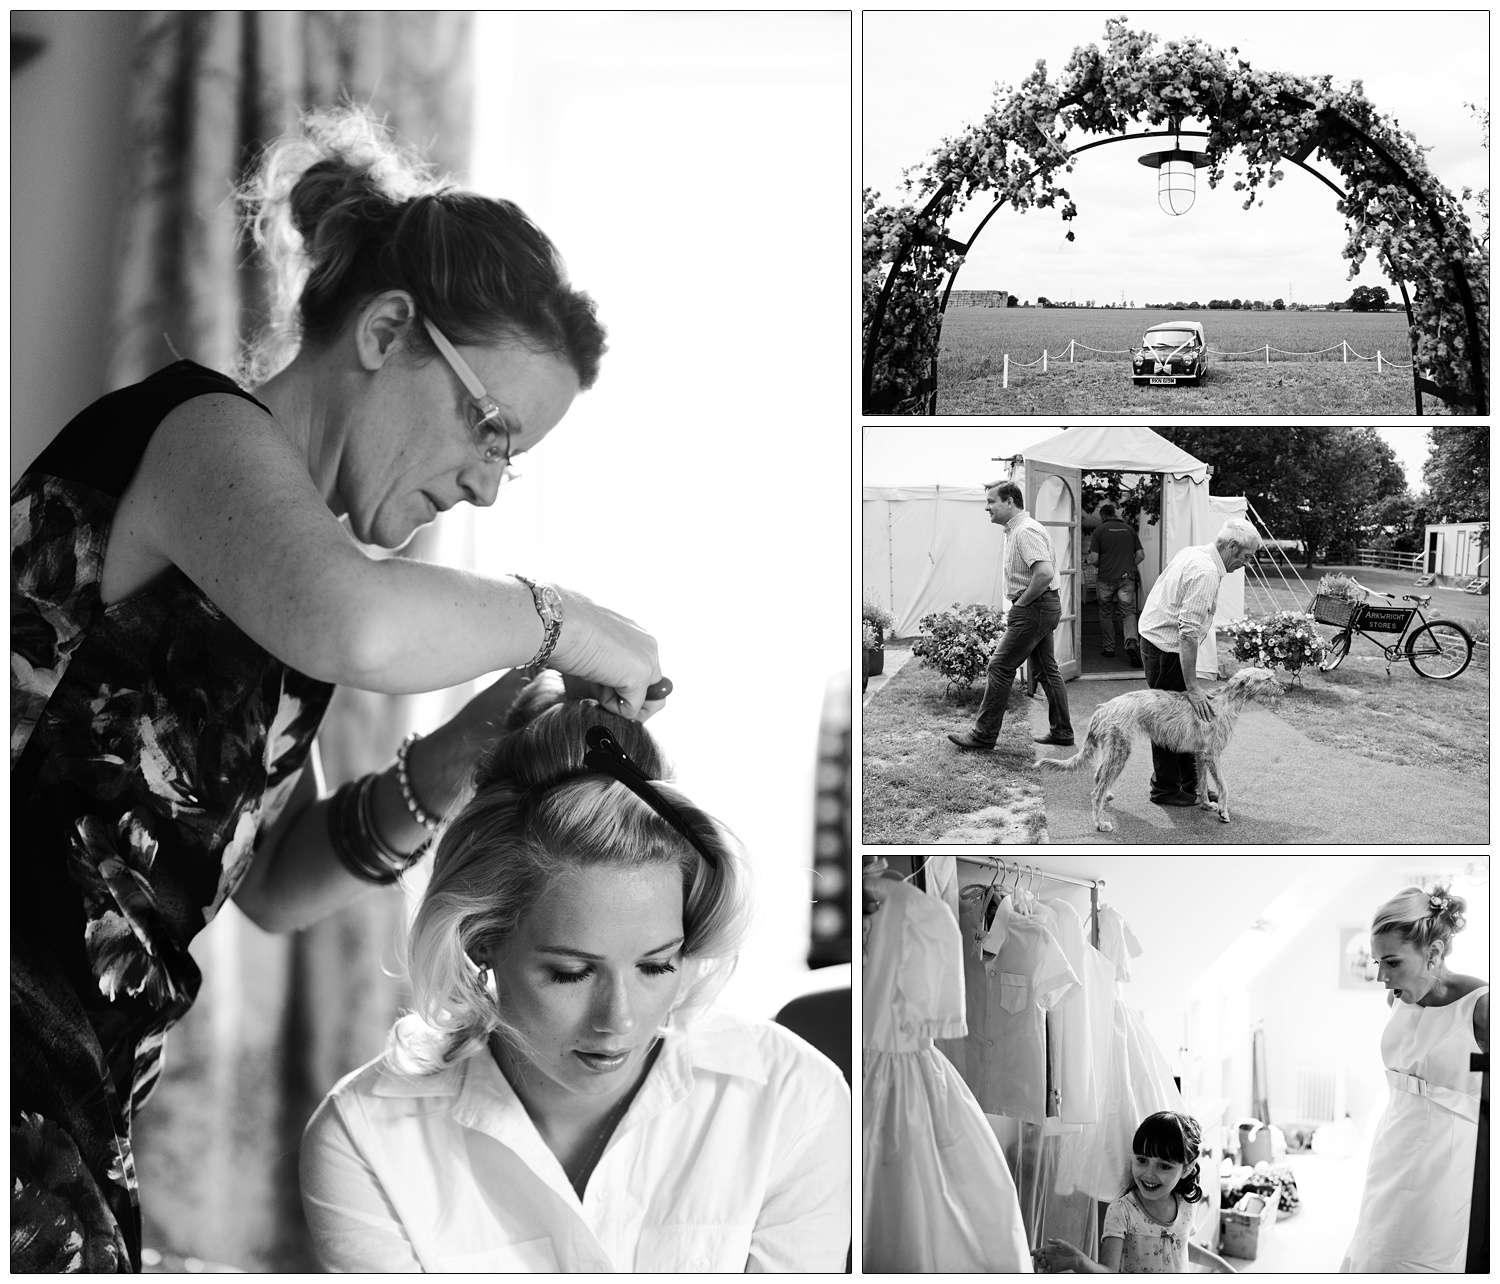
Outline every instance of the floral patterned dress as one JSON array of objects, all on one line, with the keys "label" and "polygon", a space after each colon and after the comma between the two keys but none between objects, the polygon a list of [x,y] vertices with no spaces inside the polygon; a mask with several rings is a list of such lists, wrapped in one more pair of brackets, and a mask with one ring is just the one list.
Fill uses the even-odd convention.
[{"label": "floral patterned dress", "polygon": [[163,417],[195,396],[223,392],[255,400],[222,375],[183,360],[88,407],[68,425],[12,489],[12,757],[11,982],[12,1270],[141,1270],[141,1230],[129,1124],[160,1075],[166,1031],[193,1003],[201,976],[187,948],[249,870],[257,835],[275,819],[293,789],[334,688],[283,665],[245,634],[175,567],[134,596],[105,607],[98,590],[116,504]]}]

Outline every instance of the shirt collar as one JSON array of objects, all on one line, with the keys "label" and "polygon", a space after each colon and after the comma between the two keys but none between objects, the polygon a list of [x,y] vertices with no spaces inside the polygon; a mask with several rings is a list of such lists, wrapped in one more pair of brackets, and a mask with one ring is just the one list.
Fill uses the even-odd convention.
[{"label": "shirt collar", "polygon": [[1004,528],[1007,534],[1013,534],[1015,530],[1027,515],[1026,509],[1018,509],[1011,519],[1004,524]]},{"label": "shirt collar", "polygon": [[1211,543],[1207,548],[1213,564],[1220,578],[1226,576],[1228,572],[1215,544]]}]

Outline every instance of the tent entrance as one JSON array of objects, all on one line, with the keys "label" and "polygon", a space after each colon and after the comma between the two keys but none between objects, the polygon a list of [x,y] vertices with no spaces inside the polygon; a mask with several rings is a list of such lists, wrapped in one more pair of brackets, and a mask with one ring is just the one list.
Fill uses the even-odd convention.
[{"label": "tent entrance", "polygon": [[1037,462],[1029,464],[1025,471],[1025,491],[1026,509],[1047,531],[1055,552],[1054,568],[1060,580],[1061,619],[1053,636],[1054,654],[1061,677],[1066,681],[1079,677],[1081,648],[1082,554],[1081,531],[1082,516],[1080,470]]}]

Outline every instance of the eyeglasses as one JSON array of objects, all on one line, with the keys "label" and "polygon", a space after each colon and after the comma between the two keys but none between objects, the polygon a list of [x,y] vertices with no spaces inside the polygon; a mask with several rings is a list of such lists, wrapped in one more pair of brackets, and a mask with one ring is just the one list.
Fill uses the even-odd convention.
[{"label": "eyeglasses", "polygon": [[469,410],[469,424],[482,460],[487,464],[501,463],[505,466],[501,481],[512,479],[516,476],[511,467],[511,431],[504,421],[504,411],[487,392],[474,373],[451,343],[431,321],[424,317],[423,322],[433,342],[464,386],[470,397]]}]

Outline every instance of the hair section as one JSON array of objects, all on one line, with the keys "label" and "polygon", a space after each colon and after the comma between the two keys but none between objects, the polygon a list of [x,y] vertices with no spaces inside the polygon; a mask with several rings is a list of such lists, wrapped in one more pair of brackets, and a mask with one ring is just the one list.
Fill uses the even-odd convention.
[{"label": "hair section", "polygon": [[1390,933],[1412,945],[1425,957],[1434,943],[1440,947],[1439,959],[1446,958],[1451,950],[1453,937],[1466,926],[1466,900],[1461,896],[1453,895],[1447,886],[1438,885],[1429,892],[1413,885],[1404,889],[1377,909],[1372,920],[1371,935]]},{"label": "hair section", "polygon": [[1189,1116],[1174,1111],[1162,1111],[1148,1116],[1138,1127],[1133,1138],[1132,1153],[1183,1165],[1184,1171],[1173,1192],[1188,1203],[1197,1203],[1205,1197],[1200,1182],[1201,1130],[1197,1122]]}]

